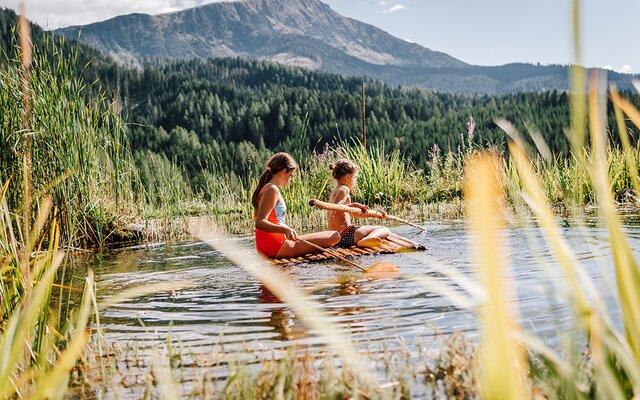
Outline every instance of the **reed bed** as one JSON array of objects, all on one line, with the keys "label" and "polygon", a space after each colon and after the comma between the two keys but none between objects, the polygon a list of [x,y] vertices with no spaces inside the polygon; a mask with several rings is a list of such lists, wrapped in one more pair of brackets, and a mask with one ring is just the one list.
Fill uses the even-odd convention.
[{"label": "reed bed", "polygon": [[[263,359],[257,373],[248,373],[245,365],[232,366],[222,394],[231,398],[409,398],[416,379],[421,379],[431,396],[498,399],[539,398],[585,398],[623,399],[640,397],[640,272],[622,227],[616,207],[621,200],[637,202],[639,147],[630,143],[628,121],[640,129],[640,113],[613,88],[607,90],[605,77],[580,67],[580,49],[576,43],[576,66],[572,67],[571,118],[568,137],[573,149],[570,158],[550,157],[535,137],[536,149],[532,150],[508,121],[496,121],[510,137],[508,154],[473,147],[474,124],[470,118],[465,149],[444,154],[434,147],[428,172],[417,171],[397,152],[386,152],[383,147],[342,146],[319,155],[298,156],[301,167],[290,189],[283,193],[299,226],[310,213],[308,198],[325,198],[332,186],[327,163],[338,157],[347,156],[361,166],[360,186],[353,199],[384,207],[403,201],[411,204],[460,198],[463,191],[470,232],[475,248],[480,282],[452,282],[467,293],[462,297],[430,283],[427,277],[416,278],[431,289],[439,290],[456,305],[477,310],[482,332],[479,351],[455,336],[433,364],[418,365],[400,352],[383,357],[384,378],[380,378],[339,327],[333,325],[320,306],[276,269],[258,257],[240,259],[232,245],[212,229],[192,228],[192,233],[256,277],[292,309],[309,328],[324,338],[330,351],[324,360],[296,355],[278,359]],[[146,154],[136,163],[126,148],[126,128],[111,100],[78,78],[69,60],[74,54],[35,52],[35,62],[31,65],[28,47],[23,41],[21,57],[4,59],[1,74],[0,106],[5,110],[0,140],[13,145],[1,147],[0,178],[4,184],[0,201],[0,248],[2,279],[0,286],[0,397],[63,398],[74,367],[92,369],[92,358],[105,359],[104,348],[97,342],[87,350],[91,327],[100,333],[99,311],[132,297],[187,285],[183,283],[160,284],[97,300],[90,270],[82,287],[65,284],[64,255],[58,247],[103,243],[118,235],[127,217],[144,214],[169,224],[177,217],[211,212],[233,216],[227,229],[236,229],[252,219],[248,200],[257,176],[236,178],[217,165],[206,172],[200,186],[186,183],[184,172],[169,159]],[[509,220],[507,201],[527,208],[544,234],[543,238],[560,266],[574,325],[587,344],[580,356],[563,354],[546,346],[539,338],[526,335],[518,323],[516,299],[505,296],[511,284],[500,235]],[[609,235],[622,329],[618,328],[561,232],[554,206],[573,207],[594,204]],[[173,369],[180,357],[169,344],[168,362],[158,355],[148,364],[147,395],[173,399],[180,396],[215,397],[211,380],[205,380],[191,392],[183,392],[180,379]],[[608,141],[605,114],[607,95],[614,108],[622,151]],[[579,0],[574,0],[574,30],[579,44]],[[110,372],[100,364],[96,370],[105,383]],[[79,303],[73,304],[69,292],[82,291]],[[50,304],[57,293],[57,308]],[[22,219],[14,212],[23,208]]]},{"label": "reed bed", "polygon": [[[21,15],[19,25],[21,51],[13,66],[0,70],[3,87],[0,104],[19,103],[18,107],[2,107],[10,112],[4,113],[3,143],[9,143],[7,134],[13,135],[14,142],[21,144],[9,151],[3,145],[2,163],[9,157],[15,166],[20,164],[21,170],[11,169],[12,177],[4,177],[0,200],[0,357],[0,398],[28,398],[32,399],[61,398],[66,392],[70,371],[83,351],[90,335],[86,330],[93,305],[93,274],[88,271],[84,287],[66,286],[64,268],[59,283],[54,283],[65,256],[59,249],[61,231],[58,208],[52,209],[53,200],[48,190],[40,191],[37,180],[34,187],[34,156],[39,148],[32,136],[33,118],[40,116],[38,105],[33,105],[30,91],[39,89],[38,84],[31,83],[32,67],[29,22]],[[64,294],[74,290],[82,292],[82,298],[71,312],[62,306],[70,302]],[[23,184],[12,190],[11,180],[17,174]],[[52,305],[56,290],[58,294],[58,308]],[[22,218],[11,211],[22,208]],[[2,164],[2,173],[6,174],[8,165]],[[21,201],[21,208],[10,201]],[[9,93],[7,89],[13,89],[16,93]],[[12,133],[17,126],[23,128]]]},{"label": "reed bed", "polygon": [[[6,195],[10,209],[20,209],[31,201],[31,197],[38,198],[51,190],[61,223],[61,241],[64,246],[85,246],[103,243],[122,232],[123,219],[134,214],[138,196],[132,189],[137,174],[127,150],[125,125],[113,102],[93,83],[85,83],[76,69],[75,53],[66,53],[52,39],[43,44],[44,49],[34,48],[32,67],[25,71],[21,56],[2,55],[0,74],[0,106],[3,110],[0,140],[3,144],[0,148],[0,180],[5,183],[13,176]],[[15,167],[24,164],[23,168]]]},{"label": "reed bed", "polygon": [[184,282],[138,288],[130,293],[120,293],[97,304],[92,270],[88,269],[79,286],[78,278],[67,274],[64,252],[59,247],[87,243],[104,243],[114,231],[114,218],[132,203],[129,197],[133,170],[126,154],[123,125],[118,114],[101,96],[97,99],[85,96],[88,90],[69,67],[76,64],[66,59],[74,55],[52,52],[54,60],[48,60],[45,52],[33,58],[28,20],[22,14],[19,21],[20,43],[14,59],[4,53],[0,71],[0,105],[4,111],[1,131],[0,175],[3,184],[0,194],[0,362],[0,398],[57,399],[65,396],[72,371],[77,369],[94,327],[100,329],[98,313],[101,306],[109,306],[138,295],[187,286]]},{"label": "reed bed", "polygon": [[[3,361],[0,367],[0,398],[61,398],[66,390],[70,371],[82,353],[90,335],[87,329],[93,307],[93,277],[90,270],[83,285],[79,287],[66,285],[64,270],[61,278],[57,278],[65,255],[59,249],[60,227],[58,223],[47,223],[53,202],[49,196],[41,199],[36,209],[37,215],[32,231],[28,233],[32,247],[24,248],[27,241],[15,224],[14,215],[10,212],[6,197],[8,182],[4,185],[0,201],[0,266],[2,277],[0,284],[0,356]],[[73,290],[82,292],[82,299],[68,312],[69,294]],[[53,307],[56,299],[59,307]],[[28,259],[24,259],[24,254],[28,254]],[[47,245],[42,247],[46,239]]]},{"label": "reed bed", "polygon": [[[449,336],[438,336],[436,347],[415,343],[403,343],[404,350],[371,349],[359,351],[359,357],[367,366],[367,371],[357,370],[345,363],[343,355],[330,348],[312,352],[304,346],[294,347],[279,351],[247,350],[242,360],[238,360],[222,351],[205,354],[197,352],[193,354],[188,347],[181,347],[170,334],[165,345],[155,349],[142,349],[132,346],[124,348],[115,343],[103,344],[104,354],[99,357],[89,349],[80,370],[72,376],[71,393],[81,394],[85,397],[160,398],[186,398],[212,399],[216,398],[255,399],[286,398],[293,399],[373,398],[378,399],[407,399],[419,394],[421,398],[480,398],[479,374],[480,370],[477,345],[467,341],[462,333]],[[375,380],[363,379],[370,372]]]}]

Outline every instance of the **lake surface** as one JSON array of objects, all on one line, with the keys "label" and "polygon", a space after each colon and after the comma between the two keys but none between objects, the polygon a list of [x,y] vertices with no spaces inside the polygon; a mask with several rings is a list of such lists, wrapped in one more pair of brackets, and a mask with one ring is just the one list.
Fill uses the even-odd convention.
[{"label": "lake surface", "polygon": [[[199,374],[195,360],[224,352],[225,360],[256,360],[256,352],[288,350],[295,345],[313,353],[325,349],[325,340],[317,336],[304,325],[291,309],[281,303],[255,278],[243,269],[232,264],[209,246],[199,241],[171,244],[156,244],[142,247],[114,250],[90,261],[95,272],[99,298],[125,289],[158,282],[187,280],[193,282],[194,287],[174,293],[166,292],[142,297],[101,312],[101,324],[106,343],[122,348],[135,347],[137,356],[165,351],[168,334],[185,356],[183,361],[194,366],[193,374]],[[473,312],[455,307],[448,299],[412,278],[419,276],[461,292],[460,287],[451,284],[445,273],[453,271],[470,280],[476,280],[465,223],[455,221],[427,225],[427,233],[419,233],[410,227],[393,227],[393,231],[428,246],[429,251],[362,257],[354,260],[366,267],[383,260],[395,263],[400,269],[400,278],[383,280],[364,280],[360,272],[342,262],[305,263],[283,269],[297,287],[308,291],[311,298],[320,304],[333,323],[352,333],[351,338],[360,348],[369,350],[407,348],[413,351],[415,344],[438,346],[437,335],[463,331],[470,340],[477,338],[478,328]],[[504,232],[511,278],[515,282],[509,293],[517,296],[516,308],[524,328],[557,348],[563,339],[575,337],[571,329],[573,324],[566,300],[567,285],[563,283],[561,270],[551,256],[538,227],[513,227]],[[615,282],[606,230],[595,226],[583,228],[565,224],[564,235],[593,284],[605,300],[613,320],[619,324],[614,298]],[[640,230],[631,219],[627,231],[633,249],[640,249]],[[252,237],[229,239],[249,254],[254,253]],[[224,367],[219,367],[214,373],[224,375]]]}]

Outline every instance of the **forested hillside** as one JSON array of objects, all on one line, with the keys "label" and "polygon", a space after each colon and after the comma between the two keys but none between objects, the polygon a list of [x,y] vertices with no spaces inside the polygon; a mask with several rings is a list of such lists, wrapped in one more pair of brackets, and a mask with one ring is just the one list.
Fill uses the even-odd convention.
[{"label": "forested hillside", "polygon": [[[87,25],[62,28],[54,32],[73,39],[77,38],[121,62],[141,65],[145,59],[168,61],[230,57],[238,57],[249,60],[270,60],[285,65],[355,77],[364,76],[394,85],[414,86],[445,93],[468,94],[499,94],[553,90],[568,90],[568,66],[515,63],[499,66],[474,66],[443,53],[395,37],[376,27],[341,15],[319,0],[238,0],[210,3],[176,12],[157,15],[135,14],[124,15]],[[609,72],[609,79],[622,89],[631,89],[632,75]]]},{"label": "forested hillside", "polygon": [[[211,154],[228,163],[241,146],[244,153],[250,149],[292,150],[297,148],[320,149],[327,143],[352,141],[361,138],[361,111],[360,80],[287,67],[274,63],[227,59],[216,59],[205,62],[198,60],[176,63],[157,68],[146,68],[142,73],[123,75],[120,79],[120,91],[131,121],[142,124],[130,127],[133,148],[165,152],[190,168],[197,169],[196,161],[206,159]],[[493,122],[497,117],[513,121],[524,133],[531,129],[540,131],[553,151],[564,154],[568,149],[564,133],[569,115],[568,95],[564,92],[527,93],[499,96],[467,96],[433,93],[417,89],[393,88],[378,82],[366,81],[367,138],[369,142],[381,141],[387,149],[398,149],[419,167],[425,166],[433,145],[454,151],[462,144],[461,136],[471,115],[476,119],[476,144],[502,143],[506,137]],[[308,122],[303,135],[299,134],[308,115]]]},{"label": "forested hillside", "polygon": [[[311,71],[263,61],[251,61],[235,58],[184,61],[135,69],[120,66],[84,45],[66,41],[62,48],[78,53],[75,57],[78,73],[85,74],[85,81],[99,80],[101,85],[120,106],[128,121],[128,135],[134,156],[142,165],[149,154],[159,154],[183,167],[191,178],[213,163],[240,175],[259,169],[264,158],[273,151],[283,150],[295,153],[320,151],[326,143],[348,143],[361,138],[361,79]],[[455,151],[464,144],[461,136],[471,115],[476,120],[475,144],[503,143],[505,136],[493,122],[497,118],[507,118],[522,130],[539,130],[553,151],[564,154],[568,149],[564,134],[569,115],[568,95],[564,92],[523,93],[499,96],[468,96],[427,92],[421,89],[388,86],[378,81],[366,80],[367,143],[382,142],[388,151],[397,149],[419,168],[426,167],[434,144],[444,151]],[[15,14],[9,10],[0,13],[1,42],[4,48],[10,43],[11,27],[15,22]],[[35,43],[42,43],[45,33],[34,26]],[[640,104],[638,96],[626,93],[636,104]],[[83,69],[88,59],[92,62]]]},{"label": "forested hillside", "polygon": [[[252,149],[292,150],[297,148],[320,149],[327,143],[357,141],[361,136],[361,109],[360,80],[287,67],[272,63],[229,59],[218,59],[205,62],[197,60],[172,64],[158,68],[147,68],[139,74],[129,74],[119,77],[121,100],[129,113],[129,120],[141,124],[130,127],[133,148],[165,152],[193,170],[198,170],[197,160],[207,159],[210,154],[228,163],[241,146],[245,151]],[[478,143],[501,143],[505,136],[493,123],[494,118],[508,118],[524,129],[525,125],[538,128],[554,150],[561,152],[567,149],[563,129],[569,113],[567,95],[556,91],[539,94],[528,93],[495,97],[436,94],[416,89],[392,88],[379,82],[366,81],[366,113],[368,142],[382,141],[387,149],[398,149],[418,166],[425,166],[429,149],[436,145],[454,150],[461,144],[460,134],[464,132],[471,114],[475,118]],[[308,125],[300,135],[307,116]]]}]

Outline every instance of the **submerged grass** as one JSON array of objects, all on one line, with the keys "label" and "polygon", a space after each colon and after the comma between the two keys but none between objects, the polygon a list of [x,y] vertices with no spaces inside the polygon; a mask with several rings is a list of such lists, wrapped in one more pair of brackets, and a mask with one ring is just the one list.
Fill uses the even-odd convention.
[{"label": "submerged grass", "polygon": [[[373,373],[375,382],[362,381],[363,371],[344,364],[343,356],[330,348],[311,350],[302,346],[280,351],[249,350],[240,362],[223,351],[192,355],[189,348],[177,348],[168,336],[166,344],[157,349],[149,350],[105,346],[105,357],[85,357],[86,362],[73,384],[73,392],[89,397],[170,398],[172,393],[178,393],[172,398],[291,399],[405,399],[417,397],[439,399],[449,398],[466,399],[477,399],[480,395],[479,375],[480,371],[477,346],[467,341],[462,334],[439,336],[435,347],[415,342],[415,352],[406,347],[401,350],[372,349],[359,352],[360,359],[367,364],[365,373]],[[101,373],[103,369],[110,371],[106,376]]]}]

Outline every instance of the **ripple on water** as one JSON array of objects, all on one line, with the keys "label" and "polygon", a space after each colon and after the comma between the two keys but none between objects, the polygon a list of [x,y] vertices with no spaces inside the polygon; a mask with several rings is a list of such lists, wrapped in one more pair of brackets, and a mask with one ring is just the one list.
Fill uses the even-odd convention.
[{"label": "ripple on water", "polygon": [[[281,303],[253,277],[241,268],[232,265],[223,257],[203,243],[189,242],[139,247],[115,251],[93,263],[100,294],[107,295],[120,290],[157,282],[188,280],[196,284],[189,289],[180,291],[174,296],[170,293],[158,293],[133,300],[101,312],[101,323],[107,340],[146,349],[165,345],[168,334],[195,354],[209,354],[224,348],[225,354],[243,358],[253,351],[271,349],[286,349],[294,345],[321,350],[326,341],[304,325],[297,314]],[[363,347],[396,348],[401,341],[408,344],[461,330],[471,337],[477,336],[477,321],[470,311],[456,308],[446,299],[408,278],[419,275],[443,283],[451,272],[456,272],[462,279],[475,280],[475,268],[470,258],[468,240],[462,223],[430,225],[427,233],[417,235],[408,228],[393,228],[397,232],[426,244],[430,250],[426,252],[362,257],[357,261],[366,267],[383,259],[398,264],[402,275],[399,279],[375,281],[361,279],[361,274],[343,263],[312,263],[283,269],[295,285],[310,292],[310,297],[322,307],[332,324],[351,333],[351,339]],[[518,301],[514,304],[525,329],[535,333],[554,343],[573,326],[561,269],[536,228],[513,228],[503,234],[508,247],[507,258],[512,268],[509,275],[515,283],[506,292]],[[614,310],[615,281],[612,277],[610,252],[606,230],[595,227],[585,229],[564,227],[565,238],[594,285],[603,291],[606,304]],[[640,249],[640,235],[635,227],[628,227],[633,249]],[[251,239],[236,240],[250,253],[254,251]]]}]

